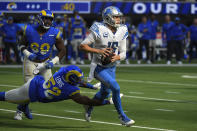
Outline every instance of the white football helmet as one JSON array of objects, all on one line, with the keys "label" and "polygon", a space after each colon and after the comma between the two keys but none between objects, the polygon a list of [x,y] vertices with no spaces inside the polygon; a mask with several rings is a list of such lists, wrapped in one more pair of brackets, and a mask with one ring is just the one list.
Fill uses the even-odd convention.
[{"label": "white football helmet", "polygon": [[[119,27],[122,22],[121,16],[122,17],[123,16],[122,12],[119,10],[120,9],[114,6],[110,6],[106,8],[105,8],[102,13],[102,16],[104,23],[110,24],[109,25],[117,28],[118,27]],[[117,24],[114,18],[113,17],[115,16],[119,16],[120,18],[120,24]]]}]

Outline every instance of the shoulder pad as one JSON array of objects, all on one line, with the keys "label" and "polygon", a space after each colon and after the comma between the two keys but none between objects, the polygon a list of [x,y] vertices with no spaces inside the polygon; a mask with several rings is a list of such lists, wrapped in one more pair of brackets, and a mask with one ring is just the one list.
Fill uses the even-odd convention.
[{"label": "shoulder pad", "polygon": [[98,36],[100,36],[100,32],[99,27],[102,26],[103,26],[103,24],[98,22],[94,22],[92,26],[91,25],[90,30],[96,34]]},{"label": "shoulder pad", "polygon": [[127,38],[129,33],[128,34],[128,29],[126,25],[121,25],[120,27],[123,32],[124,35],[122,39],[123,40]]},{"label": "shoulder pad", "polygon": [[26,24],[24,28],[24,34],[25,36],[28,31],[30,27],[31,29],[31,26],[27,24]]}]

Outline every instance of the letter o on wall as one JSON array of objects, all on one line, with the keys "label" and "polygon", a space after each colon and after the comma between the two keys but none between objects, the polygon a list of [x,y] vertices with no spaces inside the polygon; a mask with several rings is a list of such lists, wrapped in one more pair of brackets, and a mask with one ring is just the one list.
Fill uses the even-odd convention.
[{"label": "letter o on wall", "polygon": [[146,8],[147,8],[145,4],[143,3],[137,3],[135,4],[134,4],[133,8],[134,12],[138,14],[142,14],[146,12]]}]

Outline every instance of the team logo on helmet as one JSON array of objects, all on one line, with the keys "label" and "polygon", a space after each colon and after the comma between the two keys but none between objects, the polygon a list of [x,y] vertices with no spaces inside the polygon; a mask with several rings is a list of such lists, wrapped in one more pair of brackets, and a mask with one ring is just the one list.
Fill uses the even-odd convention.
[{"label": "team logo on helmet", "polygon": [[83,74],[80,69],[76,66],[72,65],[73,66],[69,66],[73,69],[69,71],[68,71],[65,76],[65,81],[72,85],[76,86],[76,85],[80,84],[83,80],[84,77]]}]

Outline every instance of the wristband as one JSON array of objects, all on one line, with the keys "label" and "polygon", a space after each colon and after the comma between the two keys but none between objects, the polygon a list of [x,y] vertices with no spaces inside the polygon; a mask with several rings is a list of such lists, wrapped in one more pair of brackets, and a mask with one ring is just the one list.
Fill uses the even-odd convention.
[{"label": "wristband", "polygon": [[57,56],[51,60],[53,64],[57,64],[55,63],[59,62],[59,57]]},{"label": "wristband", "polygon": [[26,49],[24,51],[23,49],[23,54],[27,57],[28,57],[32,54]]}]

